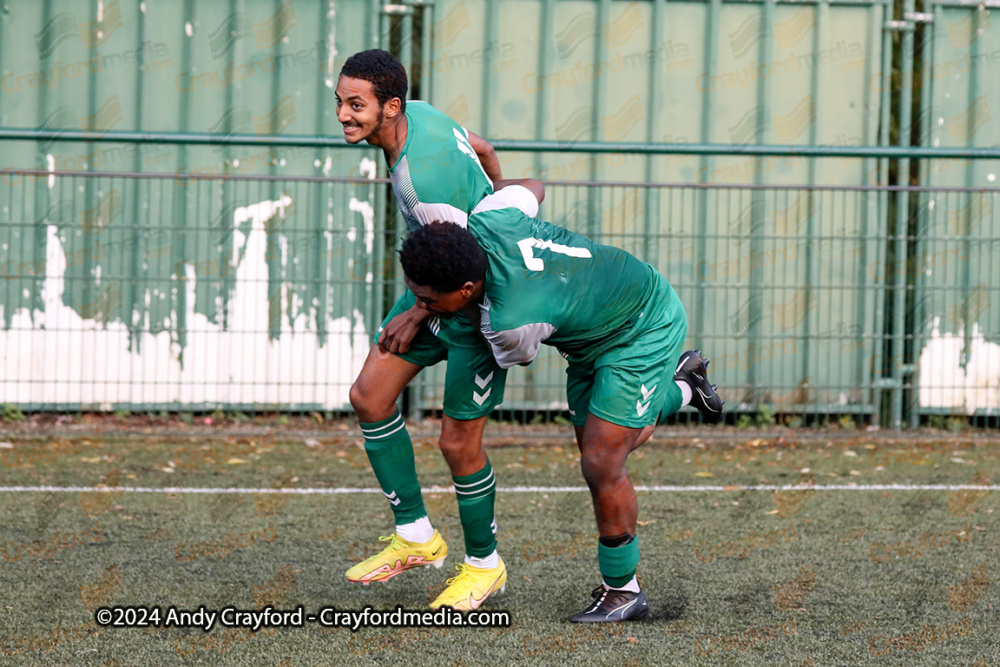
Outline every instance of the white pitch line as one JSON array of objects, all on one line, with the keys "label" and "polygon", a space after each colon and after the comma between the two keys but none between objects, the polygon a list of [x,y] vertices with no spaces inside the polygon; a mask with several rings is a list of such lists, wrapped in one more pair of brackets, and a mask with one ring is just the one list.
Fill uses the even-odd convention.
[{"label": "white pitch line", "polygon": [[[383,490],[376,488],[223,488],[179,487],[99,487],[77,486],[9,486],[0,488],[0,493],[37,493],[80,492],[206,494],[269,494],[324,495],[380,494]],[[742,491],[883,491],[894,490],[909,491],[930,490],[951,491],[974,490],[999,491],[999,485],[952,485],[936,484],[920,485],[898,484],[882,484],[878,485],[820,485],[812,486],[790,485],[696,485],[660,485],[635,487],[636,492],[681,492]],[[535,486],[518,486],[514,487],[498,487],[498,493],[567,493],[589,492],[589,488],[582,486],[551,487]],[[449,493],[453,491],[452,487],[433,486],[421,489],[423,493]]]}]

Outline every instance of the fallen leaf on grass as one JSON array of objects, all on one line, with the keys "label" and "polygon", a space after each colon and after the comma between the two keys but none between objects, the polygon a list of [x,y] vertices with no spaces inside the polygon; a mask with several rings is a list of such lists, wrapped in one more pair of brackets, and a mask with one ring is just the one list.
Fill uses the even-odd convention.
[{"label": "fallen leaf on grass", "polygon": [[225,463],[230,464],[241,464],[246,463],[246,461],[242,459],[236,458],[231,458]]},{"label": "fallen leaf on grass", "polygon": [[714,477],[714,474],[710,472],[704,471],[701,471],[694,473],[694,476],[699,477],[706,478],[710,478]]}]

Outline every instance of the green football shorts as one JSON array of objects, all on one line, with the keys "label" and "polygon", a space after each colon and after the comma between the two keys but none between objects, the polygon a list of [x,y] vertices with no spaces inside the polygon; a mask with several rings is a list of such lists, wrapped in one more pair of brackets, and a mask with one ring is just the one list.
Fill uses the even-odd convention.
[{"label": "green football shorts", "polygon": [[666,406],[668,414],[681,408],[680,391],[672,381],[687,333],[687,319],[682,303],[667,280],[657,273],[658,284],[638,318],[623,339],[622,344],[609,349],[589,364],[574,364],[571,359],[567,371],[567,395],[572,424],[582,427],[586,422],[588,413],[615,424],[631,428],[640,428],[654,424]]},{"label": "green football shorts", "polygon": [[[399,355],[402,359],[422,367],[429,367],[447,359],[443,410],[445,415],[458,420],[470,420],[489,415],[503,400],[507,371],[498,366],[488,344],[462,313],[449,317],[433,316],[425,320],[412,342],[408,351]],[[375,344],[384,328],[394,317],[415,305],[415,297],[408,289],[395,304],[373,337]]]}]

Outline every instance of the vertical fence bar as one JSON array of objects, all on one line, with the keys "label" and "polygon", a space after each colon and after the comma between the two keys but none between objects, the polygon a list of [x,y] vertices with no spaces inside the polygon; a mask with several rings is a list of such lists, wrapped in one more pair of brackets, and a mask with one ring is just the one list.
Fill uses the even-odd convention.
[{"label": "vertical fence bar", "polygon": [[[906,303],[909,279],[905,274],[901,277],[894,271],[894,316],[892,338],[891,376],[893,381],[891,424],[894,429],[900,429],[903,416],[904,371],[903,366],[906,334],[905,325]],[[899,146],[905,148],[911,146],[910,135],[912,122],[913,64],[913,31],[911,26],[902,33],[901,58],[901,84],[899,118]],[[907,258],[909,191],[905,189],[898,191],[894,245],[896,266],[906,266]],[[899,160],[898,181],[901,185],[910,186],[910,160],[905,157]],[[904,16],[914,13],[914,0],[904,0]]]},{"label": "vertical fence bar", "polygon": [[421,94],[423,99],[435,105],[436,103],[433,93],[433,76],[434,48],[432,36],[432,27],[434,19],[434,0],[421,4],[422,11],[421,16]]},{"label": "vertical fence bar", "polygon": [[[542,0],[542,11],[538,34],[538,72],[549,72],[551,58],[552,32],[554,20],[554,12],[555,0]],[[546,91],[546,86],[538,85],[536,95],[535,136],[540,138],[545,136],[545,128],[548,112],[548,101]],[[535,176],[542,179],[543,161],[543,156],[542,152],[535,152],[534,157]]]},{"label": "vertical fence bar", "polygon": [[[604,38],[606,26],[610,24],[610,0],[599,0],[597,13],[595,17],[594,58],[596,63],[606,62],[608,49]],[[604,78],[609,75],[596,70],[593,78],[590,140],[601,141],[601,110],[604,97],[605,84]],[[604,201],[603,193],[588,189],[587,196],[588,205],[587,210],[586,235],[599,241],[603,236],[603,224],[599,217]],[[592,180],[600,180],[601,174],[600,162],[595,154],[591,154],[594,166],[588,177]]]},{"label": "vertical fence bar", "polygon": [[[892,71],[892,62],[893,40],[884,27],[884,22],[890,19],[893,9],[889,0],[885,0],[880,21],[880,32],[882,36],[882,60],[880,78],[882,95],[880,105],[881,112],[879,146],[888,147],[891,141],[891,103],[893,82]],[[880,351],[873,360],[873,371],[876,366],[875,359],[880,360],[877,367],[878,377],[874,382],[875,388],[875,408],[878,419],[882,421],[882,401],[885,389],[891,388],[892,379],[885,376],[885,361],[891,358],[891,343],[885,336],[884,308],[879,325],[875,330],[881,336],[875,348]],[[886,221],[885,234],[889,233],[890,194],[886,191],[878,191],[879,219]],[[881,157],[878,161],[879,167],[880,185],[888,184],[890,160]],[[884,273],[873,281],[873,286],[883,282],[885,289],[884,294],[889,295],[889,286]],[[884,257],[887,251],[884,243],[872,244],[877,248],[878,258]]]},{"label": "vertical fence bar", "polygon": [[[47,230],[43,220],[35,224],[31,230],[25,227],[22,233],[22,243],[30,237],[31,241],[28,245],[30,249],[32,262],[47,257]],[[48,210],[51,203],[51,191],[44,180],[35,178],[33,216],[33,220],[39,220],[39,212]],[[33,322],[36,309],[44,309],[44,301],[42,295],[44,280],[50,270],[48,266],[41,276],[36,276],[31,283],[31,294],[27,297]],[[41,33],[47,40],[40,54],[40,71],[50,71],[51,53],[55,50],[48,40],[54,39],[51,31]],[[40,86],[38,93],[38,109],[40,118],[48,115],[49,86]],[[47,23],[52,14],[53,4],[51,0],[45,0],[43,7],[43,18]],[[46,164],[50,170],[54,161],[46,155]],[[41,145],[37,141],[35,145],[36,157],[41,150]],[[28,218],[24,216],[23,221],[27,222]],[[34,346],[34,340],[30,343]]]},{"label": "vertical fence bar", "polygon": [[[709,0],[708,11],[705,24],[704,50],[705,74],[710,82],[717,68],[717,59],[719,24],[719,18],[722,7],[722,0]],[[714,86],[710,86],[703,94],[702,102],[700,131],[701,141],[707,143],[711,141],[714,118]],[[689,323],[689,330],[699,332],[706,331],[706,282],[699,273],[695,301],[696,316]],[[697,194],[693,215],[694,219],[707,215],[708,201],[708,189],[700,189]],[[700,261],[705,258],[708,242],[705,234],[699,234],[696,239],[695,258]],[[714,158],[702,156],[699,161],[699,174],[708,171],[710,165],[714,163]]]},{"label": "vertical fence bar", "polygon": [[[937,40],[946,37],[942,6],[934,0],[924,0],[924,10],[933,14],[933,22],[925,27],[921,41],[922,67],[920,98],[921,115],[920,122],[920,146],[932,145],[934,84],[931,78]],[[912,303],[912,328],[914,361],[918,363],[926,332],[926,301],[929,295],[927,276],[918,273],[915,283],[915,291]],[[919,196],[917,230],[918,246],[931,230],[938,230],[935,223],[936,211],[947,211],[933,193],[923,191]],[[917,428],[923,415],[919,400],[919,375],[912,394],[909,422],[911,428]],[[932,185],[932,160],[922,160],[920,167],[920,185]]]},{"label": "vertical fence bar", "polygon": [[[756,187],[750,192],[750,257],[759,256],[771,245],[772,236],[765,223],[766,198],[759,186],[763,183],[762,169],[754,169],[753,183]],[[764,267],[754,267],[752,260],[748,278],[749,288],[749,302],[748,322],[751,323],[746,332],[748,351],[761,346],[761,341],[766,339],[761,326],[754,326],[755,321],[763,325]],[[771,132],[773,113],[770,77],[759,77],[756,86],[754,142],[768,144],[772,141]],[[759,11],[758,34],[771,35],[774,31],[776,0],[765,0]],[[747,382],[757,404],[762,403],[764,398],[759,389],[759,364],[753,363],[747,367]],[[759,58],[761,63],[772,63],[772,39],[759,39]],[[759,158],[751,158],[751,164],[759,164]],[[786,300],[783,293],[782,301]]]},{"label": "vertical fence bar", "polygon": [[[857,320],[863,323],[860,338],[861,348],[873,356],[881,343],[878,337],[882,329],[882,308],[883,300],[877,289],[877,279],[873,277],[870,283],[866,266],[876,259],[871,238],[872,231],[879,232],[879,221],[885,218],[879,207],[883,196],[878,193],[859,193],[860,221],[857,250],[860,296],[856,313]],[[879,60],[866,59],[865,79],[868,83],[865,90],[865,121],[862,134],[862,142],[867,142],[870,135],[869,123],[873,108],[880,114],[884,106],[887,87],[884,83],[884,73],[875,74],[881,66]],[[870,417],[872,424],[879,424],[878,391],[875,387],[875,373],[870,362],[865,365],[865,354],[858,355],[857,376],[863,383],[862,400],[871,404]],[[885,34],[882,29],[883,7],[874,3],[869,7],[869,52],[881,54]],[[860,157],[862,185],[871,185],[873,167],[877,174],[879,161]],[[882,145],[882,131],[876,122],[877,142]],[[873,90],[872,82],[878,80],[878,91]],[[869,330],[874,338],[867,340]],[[866,316],[872,319],[866,322]]]},{"label": "vertical fence bar", "polygon": [[383,25],[384,16],[382,12],[382,2],[379,0],[369,0],[369,11],[365,14],[366,25],[369,43],[367,48],[386,48],[387,44],[383,37]]},{"label": "vertical fence bar", "polygon": [[[413,41],[414,37],[413,28],[413,17],[415,10],[413,7],[407,7],[405,12],[401,12],[398,17],[400,28],[400,43],[399,58],[406,71],[412,77],[414,62],[412,57],[413,51]],[[411,79],[410,84],[412,88],[413,84]]]},{"label": "vertical fence bar", "polygon": [[484,102],[481,106],[481,126],[478,132],[480,136],[488,137],[492,136],[492,113],[494,105],[489,102],[498,98],[496,87],[496,79],[493,67],[495,61],[492,55],[492,45],[498,44],[499,8],[497,0],[486,0],[485,12],[482,72],[482,90]]},{"label": "vertical fence bar", "polygon": [[[647,141],[654,142],[659,141],[659,111],[662,107],[663,95],[659,73],[664,61],[660,46],[662,39],[662,23],[666,0],[652,0],[652,23],[650,33],[651,58],[649,64],[647,85],[648,89],[648,102],[646,132]],[[644,232],[646,239],[654,238],[653,257],[659,257],[660,243],[663,231],[655,228],[663,218],[660,208],[660,190],[655,188],[646,188],[645,197]],[[645,180],[650,183],[656,182],[658,169],[655,163],[661,158],[651,155],[645,157]],[[662,267],[661,272],[665,271],[667,267]]]},{"label": "vertical fence bar", "polygon": [[[813,322],[817,319],[821,320],[824,314],[822,308],[817,308],[815,318],[807,314],[803,323],[803,355],[804,377],[818,377],[819,369],[813,367],[813,350],[823,349],[824,344],[821,340],[813,344]],[[805,243],[804,253],[807,277],[807,283],[810,287],[806,294],[808,300],[804,306],[810,314],[812,304],[823,297],[829,300],[834,296],[832,290],[823,290],[814,278],[817,268],[814,253],[814,243]],[[816,14],[815,40],[816,52],[825,44],[829,23],[829,0],[820,0],[814,10]],[[819,58],[814,58],[812,64],[812,75],[810,95],[815,109],[823,109],[820,96],[826,88],[822,84]],[[809,212],[813,210],[815,193],[811,188],[816,185],[818,173],[821,168],[816,159],[809,159],[807,180],[810,187],[806,200]],[[828,226],[822,224],[822,216],[809,215],[806,224],[806,238],[813,239],[818,227],[821,235],[825,235]],[[816,145],[821,135],[821,114],[815,114],[815,119],[810,126],[810,144]],[[803,410],[809,411],[808,396],[806,396],[807,403]],[[824,255],[822,248],[819,248],[819,257]],[[820,388],[811,387],[812,392]],[[832,315],[832,308],[826,311]],[[816,330],[823,330],[818,325]],[[832,322],[832,317],[826,321]]]},{"label": "vertical fence bar", "polygon": [[[975,197],[974,193],[966,193],[960,198],[962,212],[958,215],[966,217],[962,222],[963,233],[957,243],[960,249],[958,257],[965,257],[960,271],[961,279],[956,305],[969,297],[972,283],[971,266],[973,259],[972,253],[976,249],[971,241],[972,227],[970,223],[973,212]],[[982,67],[970,67],[967,99],[969,112],[967,136],[963,137],[967,147],[974,148],[975,129],[980,127],[986,119],[982,118],[984,105],[974,103],[981,93],[983,76]],[[970,313],[971,309],[964,309],[962,320],[963,329],[964,351],[962,358],[963,366],[972,360],[973,322],[964,313]],[[974,39],[968,47],[971,51],[969,55],[971,62],[978,63],[986,54],[982,53],[983,39]],[[984,10],[971,8],[967,10],[973,14],[970,29],[975,34],[980,30],[985,30],[986,26],[982,25]],[[976,162],[967,159],[965,171],[965,186],[975,185]],[[981,245],[977,250],[982,251]],[[985,113],[989,114],[988,107]]]},{"label": "vertical fence bar", "polygon": [[[142,266],[140,256],[140,239],[148,237],[141,229],[140,202],[140,192],[141,180],[131,179],[127,184],[123,183],[123,191],[127,192],[130,202],[131,220],[125,222],[130,223],[131,247],[130,265],[132,273],[127,290],[123,314],[123,320],[130,337],[130,344],[137,350],[141,351],[142,337],[142,327],[134,320],[144,309],[144,299],[140,300],[141,293],[139,276],[142,276],[141,284],[145,284],[148,266]],[[144,76],[140,69],[135,76],[135,116],[136,130],[140,132],[144,125]],[[145,37],[146,25],[146,13],[139,12],[136,38],[137,52],[141,52]],[[141,171],[143,145],[137,145],[133,155],[133,171],[137,172]],[[135,403],[134,398],[130,390],[128,404]]]},{"label": "vertical fence bar", "polygon": [[[186,236],[183,228],[185,217],[185,200],[182,187],[174,187],[173,192],[171,210],[173,217],[171,228],[172,239],[170,244],[179,260],[174,266],[186,271],[185,263],[187,259]],[[174,300],[176,341],[181,350],[185,349],[187,342],[186,326],[187,297],[181,275],[175,275],[172,289],[176,295]],[[191,95],[186,95],[180,101],[178,124],[183,131],[190,131]],[[194,25],[196,20],[195,9],[195,0],[185,0],[184,19]],[[182,71],[191,72],[192,47],[187,43],[182,54]],[[181,170],[188,171],[187,145],[183,144],[179,147],[178,165]],[[181,181],[177,184],[196,184],[197,181]],[[183,365],[183,352],[180,356]]]},{"label": "vertical fence bar", "polygon": [[[95,272],[94,261],[88,253],[84,253],[82,277],[82,305],[96,303],[102,290]],[[89,355],[89,376],[91,388],[91,409],[97,410],[102,408],[101,392],[98,386],[97,377],[100,372],[96,360],[97,355]],[[88,202],[87,210],[94,211],[114,190],[114,181],[109,179],[107,187],[102,188],[100,179],[96,180],[97,192],[88,187]],[[87,77],[87,118],[93,122],[98,107],[97,100],[97,84],[99,77]],[[104,226],[111,221],[103,219],[104,210],[102,206],[94,214],[92,219],[101,227],[93,232],[100,237],[104,232]],[[93,339],[95,346],[89,349],[95,349],[100,327],[96,321],[94,330],[87,332]],[[91,21],[94,25],[98,19],[98,6],[92,5]],[[84,154],[89,155],[93,154],[94,144],[88,141],[84,146]],[[90,159],[88,161],[87,171],[93,170]],[[97,46],[97,57],[100,58],[100,46]],[[100,282],[104,282],[105,276],[101,275]],[[94,179],[87,179],[88,186]],[[95,276],[94,280],[90,281],[90,276]]]}]

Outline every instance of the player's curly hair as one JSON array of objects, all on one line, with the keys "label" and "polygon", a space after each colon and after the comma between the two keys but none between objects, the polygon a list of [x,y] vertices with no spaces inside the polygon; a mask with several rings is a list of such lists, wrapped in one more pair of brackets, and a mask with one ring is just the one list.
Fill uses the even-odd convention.
[{"label": "player's curly hair", "polygon": [[474,237],[468,230],[450,222],[432,222],[413,231],[405,241],[399,253],[401,265],[406,276],[415,284],[430,288],[442,294],[458,290],[467,282],[475,282],[484,279],[488,268],[487,256]]},{"label": "player's curly hair", "polygon": [[341,69],[340,75],[368,81],[372,87],[380,106],[384,106],[386,102],[395,97],[399,98],[401,102],[401,111],[405,111],[406,98],[408,87],[408,81],[405,69],[401,63],[393,54],[381,49],[371,49],[356,53],[348,58]]}]

